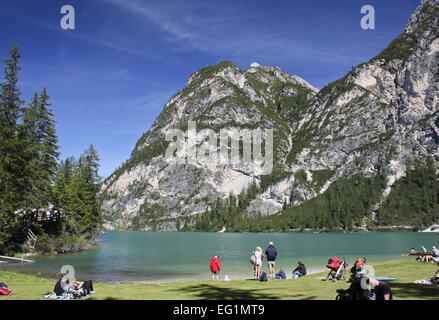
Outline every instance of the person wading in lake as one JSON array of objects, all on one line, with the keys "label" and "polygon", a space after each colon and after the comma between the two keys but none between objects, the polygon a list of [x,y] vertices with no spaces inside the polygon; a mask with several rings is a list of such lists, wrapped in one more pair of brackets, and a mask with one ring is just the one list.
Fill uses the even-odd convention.
[{"label": "person wading in lake", "polygon": [[212,281],[218,280],[220,271],[221,268],[220,263],[217,256],[213,256],[210,262],[210,269],[212,273]]},{"label": "person wading in lake", "polygon": [[269,277],[272,279],[276,278],[275,277],[275,262],[277,255],[277,251],[275,247],[274,246],[273,242],[269,242],[269,245],[265,253],[267,257],[267,260],[269,272]]}]

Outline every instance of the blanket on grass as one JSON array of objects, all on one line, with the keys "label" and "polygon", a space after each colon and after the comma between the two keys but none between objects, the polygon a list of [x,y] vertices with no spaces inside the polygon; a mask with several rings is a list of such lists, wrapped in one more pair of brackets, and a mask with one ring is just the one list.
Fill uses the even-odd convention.
[{"label": "blanket on grass", "polygon": [[50,299],[67,300],[80,299],[85,298],[96,292],[92,291],[91,292],[85,295],[82,295],[78,293],[74,292],[65,292],[61,295],[57,295],[55,292],[49,293],[44,294],[43,297],[45,299]]},{"label": "blanket on grass", "polygon": [[431,282],[431,280],[429,279],[425,280],[417,280],[413,282],[416,284],[431,285],[436,286],[439,284]]}]

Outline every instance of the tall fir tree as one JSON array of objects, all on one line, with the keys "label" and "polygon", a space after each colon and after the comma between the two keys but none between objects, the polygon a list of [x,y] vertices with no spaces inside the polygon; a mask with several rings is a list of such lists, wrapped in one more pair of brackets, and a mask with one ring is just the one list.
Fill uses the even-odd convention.
[{"label": "tall fir tree", "polygon": [[77,162],[72,158],[66,159],[58,168],[53,190],[54,204],[59,207],[72,219],[76,222],[81,230],[87,232],[91,232],[99,228],[102,222],[100,206],[98,195],[101,179],[98,174],[99,164],[99,158],[97,152],[91,144],[90,146],[81,156]]},{"label": "tall fir tree", "polygon": [[58,147],[58,138],[56,134],[56,127],[55,129],[56,122],[53,118],[53,114],[50,108],[51,105],[48,101],[50,97],[47,94],[46,88],[44,88],[42,93],[40,94],[38,102],[38,118],[37,135],[40,139],[39,144],[38,167],[40,172],[37,184],[42,195],[41,203],[38,205],[45,206],[52,200],[52,187],[55,175],[56,174],[57,162],[59,156]]},{"label": "tall fir tree", "polygon": [[81,189],[83,196],[85,206],[83,215],[85,219],[85,223],[92,231],[99,227],[102,222],[101,215],[100,202],[98,196],[101,181],[101,177],[98,175],[99,163],[99,157],[97,152],[91,144],[88,149],[85,151],[80,160],[84,165],[81,172],[81,179],[82,185]]},{"label": "tall fir tree", "polygon": [[24,209],[28,210],[44,208],[52,201],[52,186],[56,171],[57,166],[58,150],[55,122],[53,119],[53,114],[50,108],[49,97],[45,88],[39,96],[36,92],[31,102],[28,107],[23,108],[23,113],[22,122],[19,127],[19,139],[24,156],[25,163],[23,173],[23,179],[25,183],[24,196],[25,200]]},{"label": "tall fir tree", "polygon": [[8,229],[14,220],[14,214],[16,210],[22,206],[23,202],[22,190],[24,185],[22,175],[24,164],[23,156],[18,137],[18,124],[21,113],[21,107],[24,102],[20,99],[21,93],[18,87],[18,73],[20,69],[19,62],[20,54],[16,43],[10,51],[10,58],[5,60],[6,67],[4,69],[4,81],[0,85],[0,188],[0,248],[8,240],[9,236]]}]

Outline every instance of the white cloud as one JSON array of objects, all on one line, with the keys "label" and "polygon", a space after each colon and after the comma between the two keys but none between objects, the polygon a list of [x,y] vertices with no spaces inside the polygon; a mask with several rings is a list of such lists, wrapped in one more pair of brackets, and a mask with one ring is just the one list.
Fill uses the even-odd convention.
[{"label": "white cloud", "polygon": [[[335,53],[327,48],[320,48],[309,39],[309,41],[301,41],[288,36],[288,33],[282,33],[271,30],[266,30],[245,25],[245,20],[259,18],[264,22],[264,17],[252,12],[245,14],[230,8],[217,8],[218,12],[227,9],[227,14],[219,14],[207,6],[200,10],[194,10],[195,4],[188,8],[191,4],[187,2],[157,3],[147,3],[136,0],[99,0],[106,3],[113,5],[145,20],[145,23],[152,24],[161,32],[162,39],[168,43],[170,49],[177,53],[196,51],[221,58],[226,57],[237,59],[244,57],[259,59],[268,58],[279,60],[298,61],[328,62],[332,63],[352,61],[352,56]],[[200,6],[200,2],[195,5]]]}]

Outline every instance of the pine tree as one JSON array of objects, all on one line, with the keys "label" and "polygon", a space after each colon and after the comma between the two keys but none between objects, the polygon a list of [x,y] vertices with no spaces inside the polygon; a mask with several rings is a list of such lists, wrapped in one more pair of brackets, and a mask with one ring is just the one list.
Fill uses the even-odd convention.
[{"label": "pine tree", "polygon": [[17,44],[10,51],[11,57],[3,62],[6,63],[4,81],[0,85],[0,185],[0,248],[9,239],[8,229],[14,220],[16,210],[22,206],[23,199],[22,192],[24,185],[22,177],[24,162],[18,139],[18,123],[21,112],[20,107],[24,103],[20,98],[21,93],[18,87],[18,74],[20,67],[18,66],[20,55]]},{"label": "pine tree", "polygon": [[61,208],[67,213],[70,205],[69,186],[72,178],[74,174],[73,167],[75,163],[75,159],[72,157],[60,162],[58,166],[54,183],[52,194],[52,199],[53,203],[56,207]]},{"label": "pine tree", "polygon": [[55,122],[52,118],[53,114],[49,108],[50,104],[48,102],[49,97],[45,88],[41,95],[35,94],[28,108],[23,108],[23,121],[19,128],[19,135],[25,161],[25,167],[23,173],[23,178],[25,182],[25,191],[24,196],[26,201],[25,206],[26,209],[38,209],[47,206],[52,199],[51,191],[54,177],[56,172],[57,164],[57,159],[59,155],[57,143],[58,139],[56,135]]},{"label": "pine tree", "polygon": [[102,222],[101,218],[100,203],[97,195],[98,193],[101,179],[98,174],[99,164],[99,158],[97,152],[91,144],[90,146],[79,159],[79,179],[78,183],[79,191],[78,189],[79,196],[82,202],[81,215],[81,221],[86,228],[90,231],[96,229]]},{"label": "pine tree", "polygon": [[59,154],[58,150],[59,146],[57,145],[58,139],[55,126],[56,122],[53,118],[52,110],[48,107],[52,106],[48,101],[50,97],[47,94],[45,87],[39,98],[38,110],[39,112],[39,126],[37,127],[38,133],[41,137],[39,154],[40,158],[39,164],[40,170],[40,191],[44,196],[42,205],[47,204],[52,197],[51,192],[54,178],[56,171]]}]

